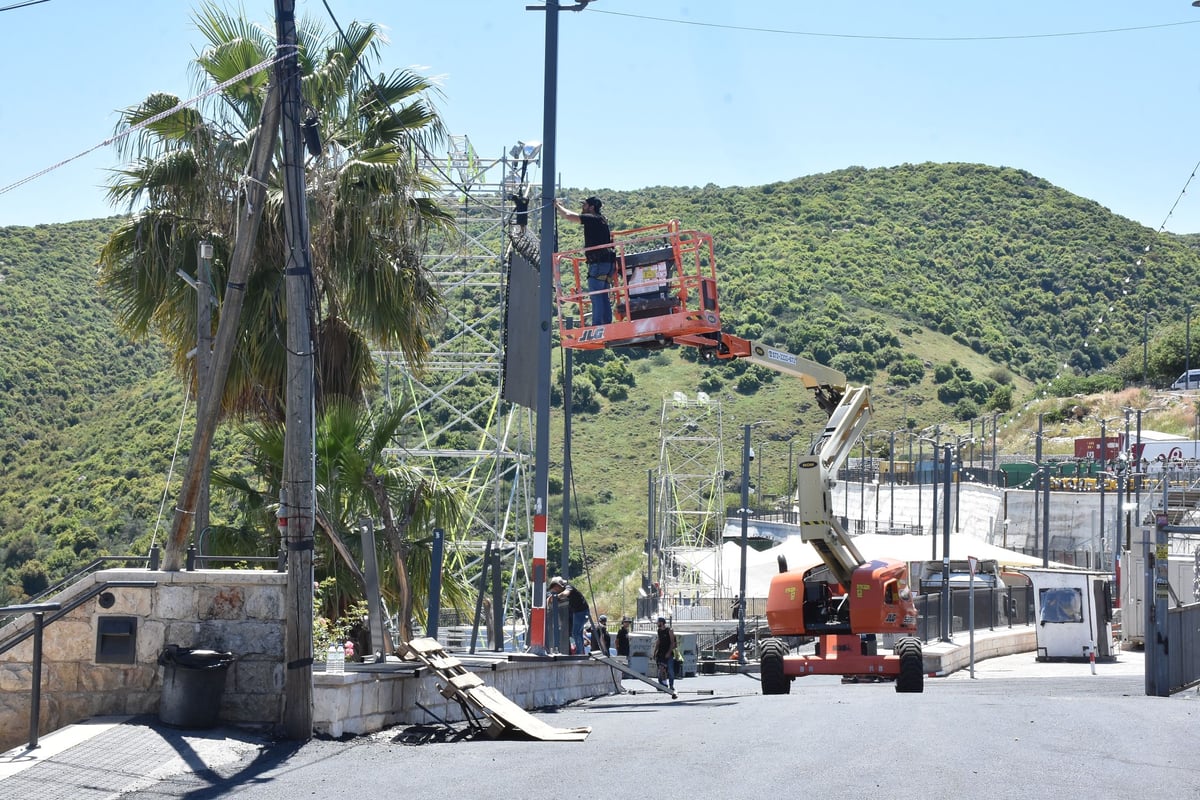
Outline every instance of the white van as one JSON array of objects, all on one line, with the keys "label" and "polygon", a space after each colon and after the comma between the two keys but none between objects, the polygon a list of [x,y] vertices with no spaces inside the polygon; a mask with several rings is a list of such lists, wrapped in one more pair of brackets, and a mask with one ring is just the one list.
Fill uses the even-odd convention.
[{"label": "white van", "polygon": [[1182,373],[1169,388],[1173,390],[1200,389],[1200,369],[1195,369]]}]

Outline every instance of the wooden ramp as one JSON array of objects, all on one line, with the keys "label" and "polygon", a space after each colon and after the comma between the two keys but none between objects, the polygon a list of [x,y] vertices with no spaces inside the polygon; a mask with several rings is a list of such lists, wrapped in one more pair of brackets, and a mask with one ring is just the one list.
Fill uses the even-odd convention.
[{"label": "wooden ramp", "polygon": [[647,684],[659,691],[670,695],[672,699],[677,699],[676,693],[671,688],[632,669],[617,659],[602,655],[597,652],[592,652],[590,657],[632,678]]},{"label": "wooden ramp", "polygon": [[479,676],[467,670],[458,659],[448,654],[435,639],[419,638],[406,643],[408,652],[435,672],[442,682],[440,689],[443,696],[459,704],[469,724],[495,738],[508,734],[519,733],[541,741],[582,741],[589,735],[591,727],[556,728],[541,721],[513,702],[493,687],[487,686]]}]

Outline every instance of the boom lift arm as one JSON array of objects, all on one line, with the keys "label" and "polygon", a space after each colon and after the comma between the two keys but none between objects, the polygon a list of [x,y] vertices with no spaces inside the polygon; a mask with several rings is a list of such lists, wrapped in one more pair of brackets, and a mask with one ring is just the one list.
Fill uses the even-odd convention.
[{"label": "boom lift arm", "polygon": [[677,343],[698,346],[707,359],[742,359],[799,378],[814,394],[819,405],[830,417],[821,437],[815,441],[809,453],[812,457],[801,462],[797,476],[797,497],[802,539],[812,545],[831,572],[844,587],[851,587],[853,571],[866,561],[837,521],[833,512],[831,492],[837,473],[871,419],[872,411],[868,387],[847,388],[846,375],[837,370],[779,349],[757,343],[723,332],[675,338]]}]

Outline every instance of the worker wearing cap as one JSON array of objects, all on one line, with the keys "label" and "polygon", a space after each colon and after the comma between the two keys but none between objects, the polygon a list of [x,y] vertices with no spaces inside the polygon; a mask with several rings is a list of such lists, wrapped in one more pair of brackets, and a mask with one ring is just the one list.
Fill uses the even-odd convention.
[{"label": "worker wearing cap", "polygon": [[555,199],[555,208],[559,215],[572,222],[579,222],[583,227],[586,260],[588,265],[588,291],[591,298],[592,310],[591,326],[607,325],[612,322],[611,298],[609,294],[615,270],[616,253],[611,245],[612,239],[611,227],[601,212],[602,202],[596,195],[583,200],[580,214],[572,212],[559,200]]},{"label": "worker wearing cap", "polygon": [[630,647],[629,639],[631,620],[627,617],[623,617],[620,626],[617,636],[616,652],[618,656],[623,656],[628,657],[630,654],[629,645]]},{"label": "worker wearing cap", "polygon": [[585,643],[583,632],[589,618],[589,605],[580,591],[560,576],[556,576],[551,579],[548,587],[549,597],[556,602],[565,599],[568,604],[571,622],[571,637],[574,644],[574,654],[579,655],[585,655]]}]

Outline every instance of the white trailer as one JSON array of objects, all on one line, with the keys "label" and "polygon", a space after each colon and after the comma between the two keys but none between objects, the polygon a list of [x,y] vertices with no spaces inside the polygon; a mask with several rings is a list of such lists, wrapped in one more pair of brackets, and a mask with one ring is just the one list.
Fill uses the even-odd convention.
[{"label": "white trailer", "polygon": [[1038,661],[1061,660],[1089,660],[1093,654],[1098,661],[1115,659],[1116,647],[1113,635],[1110,574],[1080,570],[1064,570],[1021,568],[1020,572],[1030,578],[1034,596],[1037,649]]},{"label": "white trailer", "polygon": [[[1144,648],[1146,607],[1145,602],[1145,557],[1139,543],[1134,544],[1134,550],[1122,553],[1120,563],[1120,637],[1122,642],[1134,647]],[[1197,557],[1180,554],[1171,554],[1168,559],[1168,580],[1173,594],[1179,603],[1186,604],[1200,600],[1196,595]]]}]

